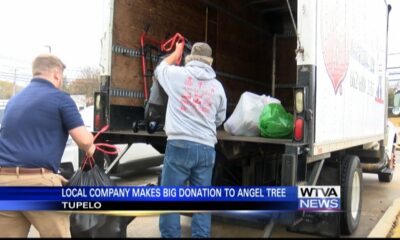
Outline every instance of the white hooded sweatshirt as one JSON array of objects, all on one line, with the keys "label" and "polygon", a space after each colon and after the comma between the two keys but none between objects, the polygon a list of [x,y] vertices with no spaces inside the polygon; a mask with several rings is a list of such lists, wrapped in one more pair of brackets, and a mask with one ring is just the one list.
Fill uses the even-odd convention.
[{"label": "white hooded sweatshirt", "polygon": [[217,141],[216,134],[216,128],[222,124],[226,117],[227,102],[225,92],[220,82],[216,79],[216,75],[211,66],[199,61],[190,61],[184,67],[172,65],[168,65],[164,60],[155,70],[155,76],[169,97],[168,100],[165,124],[165,131],[169,140],[187,140],[203,144],[214,147]]}]

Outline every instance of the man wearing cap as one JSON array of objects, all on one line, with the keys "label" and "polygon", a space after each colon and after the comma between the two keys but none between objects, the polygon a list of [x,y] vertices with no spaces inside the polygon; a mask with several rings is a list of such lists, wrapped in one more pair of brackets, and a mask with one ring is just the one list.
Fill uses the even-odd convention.
[{"label": "man wearing cap", "polygon": [[[92,134],[85,127],[76,105],[68,94],[60,90],[63,82],[63,73],[65,66],[60,59],[53,55],[43,54],[35,58],[32,65],[33,78],[28,86],[10,99],[6,107],[0,130],[0,186],[60,186],[67,181],[57,174],[69,134],[83,151],[92,156],[95,150]],[[0,238],[11,237],[27,238],[31,225],[37,229],[41,237],[71,237],[70,232],[69,214],[60,212],[48,211],[0,211]]]},{"label": "man wearing cap", "polygon": [[[161,186],[185,186],[187,181],[191,186],[210,186],[215,158],[216,128],[222,124],[226,117],[226,108],[227,102],[225,93],[221,83],[216,79],[216,75],[212,67],[212,50],[208,44],[199,42],[193,45],[191,54],[187,56],[183,67],[172,65],[182,56],[183,48],[183,43],[177,43],[175,51],[159,64],[155,71],[155,76],[167,94],[168,98],[165,126],[165,131],[168,137],[161,180]],[[161,237],[181,237],[180,218],[178,213],[161,215],[159,225]],[[191,228],[193,237],[210,237],[211,227],[211,214],[207,213],[193,213]]]}]

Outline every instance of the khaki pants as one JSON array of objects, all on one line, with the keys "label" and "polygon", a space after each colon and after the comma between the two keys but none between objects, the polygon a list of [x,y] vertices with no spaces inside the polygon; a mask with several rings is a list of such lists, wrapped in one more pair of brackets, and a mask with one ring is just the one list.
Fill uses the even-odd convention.
[{"label": "khaki pants", "polygon": [[[0,211],[0,238],[9,237],[14,237],[27,238],[32,223],[32,225],[37,229],[41,237],[60,237],[69,238],[71,237],[70,230],[69,213],[50,211]],[[18,175],[4,175],[0,174],[0,186],[62,186],[61,181],[58,175],[51,173],[45,173],[43,174]]]}]

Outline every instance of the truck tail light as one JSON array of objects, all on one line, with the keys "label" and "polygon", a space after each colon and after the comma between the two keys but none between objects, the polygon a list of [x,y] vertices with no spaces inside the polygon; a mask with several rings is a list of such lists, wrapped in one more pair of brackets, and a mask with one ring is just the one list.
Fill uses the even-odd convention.
[{"label": "truck tail light", "polygon": [[99,130],[102,126],[101,125],[101,118],[100,113],[97,113],[95,116],[94,122],[95,130]]},{"label": "truck tail light", "polygon": [[302,118],[297,118],[295,122],[294,133],[294,138],[296,141],[300,141],[303,140],[304,132],[303,133],[304,125],[304,119]]}]

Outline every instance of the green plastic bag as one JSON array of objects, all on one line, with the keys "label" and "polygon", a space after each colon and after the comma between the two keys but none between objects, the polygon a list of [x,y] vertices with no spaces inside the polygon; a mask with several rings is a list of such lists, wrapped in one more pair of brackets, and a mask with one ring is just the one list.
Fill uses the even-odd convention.
[{"label": "green plastic bag", "polygon": [[285,110],[281,104],[271,103],[264,107],[259,119],[259,127],[261,131],[261,136],[269,138],[291,138],[293,131],[293,115]]}]

